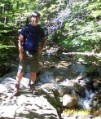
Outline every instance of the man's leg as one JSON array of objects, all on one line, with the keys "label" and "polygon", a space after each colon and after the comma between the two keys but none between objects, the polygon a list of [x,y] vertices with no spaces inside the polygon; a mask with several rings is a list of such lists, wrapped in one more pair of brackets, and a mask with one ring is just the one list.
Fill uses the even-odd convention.
[{"label": "man's leg", "polygon": [[14,92],[16,96],[19,90],[20,84],[20,82],[23,76],[23,73],[18,71],[16,78],[15,90],[14,91]]},{"label": "man's leg", "polygon": [[33,83],[34,85],[37,78],[37,73],[39,70],[39,65],[38,54],[34,54],[32,58],[30,60],[30,67],[31,71],[29,84],[31,89],[31,84],[33,87]]},{"label": "man's leg", "polygon": [[30,89],[32,92],[33,94],[35,90],[35,89],[34,85],[36,80],[36,72],[31,72],[29,82]]},{"label": "man's leg", "polygon": [[20,85],[20,82],[26,69],[26,65],[27,66],[25,61],[23,60],[24,61],[20,61],[19,64],[18,71],[16,76],[16,80],[15,89],[14,91],[15,95],[18,93]]},{"label": "man's leg", "polygon": [[30,77],[31,84],[34,84],[36,80],[36,77],[37,73],[35,72],[31,72]]},{"label": "man's leg", "polygon": [[19,71],[18,72],[16,78],[16,83],[19,84],[20,84],[20,82],[23,76],[23,72]]}]

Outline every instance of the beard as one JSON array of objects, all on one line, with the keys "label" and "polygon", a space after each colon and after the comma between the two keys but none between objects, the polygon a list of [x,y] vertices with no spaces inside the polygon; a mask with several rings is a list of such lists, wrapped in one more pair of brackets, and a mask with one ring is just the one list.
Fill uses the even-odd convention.
[{"label": "beard", "polygon": [[31,24],[35,26],[38,25],[38,21],[34,20],[31,20]]}]

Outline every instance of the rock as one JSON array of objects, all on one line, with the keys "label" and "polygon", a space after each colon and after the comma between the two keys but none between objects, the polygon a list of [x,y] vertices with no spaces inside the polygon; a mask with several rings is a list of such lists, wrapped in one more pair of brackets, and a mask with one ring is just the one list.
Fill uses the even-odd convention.
[{"label": "rock", "polygon": [[96,116],[101,115],[101,92],[97,93],[96,93],[94,97],[93,97],[90,105],[91,107],[91,113],[95,115]]},{"label": "rock", "polygon": [[1,119],[4,117],[7,118],[12,118],[10,119],[14,118],[16,113],[15,113],[18,107],[17,105],[2,105],[4,106],[0,106],[0,115]]},{"label": "rock", "polygon": [[93,78],[93,85],[94,89],[97,89],[95,90],[100,91],[101,89],[101,78]]},{"label": "rock", "polygon": [[[5,118],[26,118],[30,119],[32,118],[45,119],[49,118],[50,119],[59,119],[59,114],[57,110],[59,110],[58,104],[60,103],[58,98],[59,96],[58,97],[54,96],[59,94],[57,93],[53,93],[52,89],[53,90],[56,89],[55,84],[50,81],[53,78],[50,78],[49,82],[51,85],[47,83],[48,85],[45,86],[43,83],[42,87],[43,85],[43,88],[41,88],[41,85],[38,85],[36,90],[37,94],[33,94],[28,90],[28,86],[29,76],[30,75],[26,74],[21,81],[21,84],[19,94],[18,96],[12,96],[13,90],[14,90],[15,82],[16,82],[14,78],[9,77],[5,77],[1,83],[0,86],[1,95],[0,96],[1,103],[0,104],[0,117]],[[50,72],[49,74],[46,74],[50,76]],[[40,89],[44,91],[41,91],[40,93]],[[50,93],[51,91],[51,95]]]},{"label": "rock", "polygon": [[63,97],[63,105],[64,107],[72,109],[73,107],[75,109],[77,106],[77,97],[75,95],[71,95],[65,94]]},{"label": "rock", "polygon": [[[91,95],[90,91],[86,89],[88,91],[85,96],[85,90],[86,80],[85,76],[87,76],[85,72],[85,67],[84,67],[80,64],[76,63],[74,64],[70,64],[67,62],[62,61],[58,63],[60,64],[56,64],[55,67],[51,67],[48,71],[46,67],[43,71],[41,68],[41,72],[38,77],[39,79],[35,86],[35,93],[33,94],[30,92],[28,84],[30,75],[29,68],[28,70],[25,74],[21,81],[20,89],[19,94],[18,96],[12,96],[14,89],[16,81],[15,79],[16,75],[16,73],[14,72],[10,72],[12,73],[6,75],[1,78],[0,79],[1,82],[0,87],[0,118],[21,119],[34,119],[32,118],[41,119],[61,119],[61,115],[63,111],[65,108],[70,109],[76,109],[78,108],[80,99],[82,98],[82,102],[83,104],[87,98],[87,102],[91,99]],[[100,111],[101,104],[99,99],[97,99],[97,103],[96,104],[94,99],[92,102],[92,108],[93,108],[92,112],[96,111],[98,108]],[[97,111],[97,115],[101,113]],[[81,104],[80,107],[84,107]],[[99,95],[96,96],[99,97]]]},{"label": "rock", "polygon": [[58,85],[58,91],[61,97],[62,97],[66,94],[71,94],[71,88],[69,87],[60,85],[59,87]]},{"label": "rock", "polygon": [[85,66],[79,63],[75,63],[71,65],[70,68],[71,68],[73,72],[84,73],[86,72],[86,70]]},{"label": "rock", "polygon": [[55,109],[47,100],[45,97],[41,96],[24,97],[22,96],[23,97],[19,97],[19,102],[16,102],[19,104],[19,108],[17,108],[16,113],[17,117],[20,117],[20,115],[23,115],[23,117],[27,117],[32,118],[32,117],[40,119],[43,118],[41,119],[49,118],[58,119],[57,111]]},{"label": "rock", "polygon": [[75,91],[78,96],[85,97],[85,91],[84,87],[83,87],[78,83],[74,83],[74,87],[73,85]]},{"label": "rock", "polygon": [[3,93],[7,91],[6,85],[5,87],[3,84],[0,84],[0,93]]},{"label": "rock", "polygon": [[83,87],[78,83],[74,81],[76,80],[70,80],[66,79],[65,81],[60,83],[60,86],[59,91],[61,94],[59,95],[67,93],[70,94],[75,94],[79,96],[85,97],[85,91],[84,87]]}]

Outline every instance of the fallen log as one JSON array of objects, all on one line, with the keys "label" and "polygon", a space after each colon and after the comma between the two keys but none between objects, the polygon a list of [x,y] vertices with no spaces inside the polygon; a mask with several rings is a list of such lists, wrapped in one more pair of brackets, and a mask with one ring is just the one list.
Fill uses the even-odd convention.
[{"label": "fallen log", "polygon": [[69,52],[67,53],[63,52],[63,55],[79,55],[90,56],[91,57],[92,56],[98,58],[100,58],[101,57],[101,53],[97,53],[89,52]]}]

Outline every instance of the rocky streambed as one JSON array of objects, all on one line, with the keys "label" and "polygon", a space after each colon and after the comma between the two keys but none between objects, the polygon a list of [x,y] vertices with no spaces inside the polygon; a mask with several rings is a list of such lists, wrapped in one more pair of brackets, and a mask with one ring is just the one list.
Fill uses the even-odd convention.
[{"label": "rocky streambed", "polygon": [[[20,88],[20,92],[18,96],[14,96],[12,95],[14,90],[15,78],[17,72],[13,71],[0,78],[0,119],[92,119],[100,119],[101,117],[101,92],[100,88],[101,80],[99,77],[92,78],[87,75],[85,70],[85,66],[83,65],[79,62],[72,62],[68,60],[70,59],[65,58],[57,59],[56,57],[52,57],[49,53],[49,55],[45,60],[45,56],[42,61],[41,59],[40,66],[41,66],[40,71],[38,75],[36,84],[35,89],[35,93],[33,94],[30,92],[28,84],[29,80],[30,72],[29,67],[23,78],[21,82]],[[88,110],[83,112],[79,111],[80,110]],[[68,110],[70,111],[65,111]]]}]

